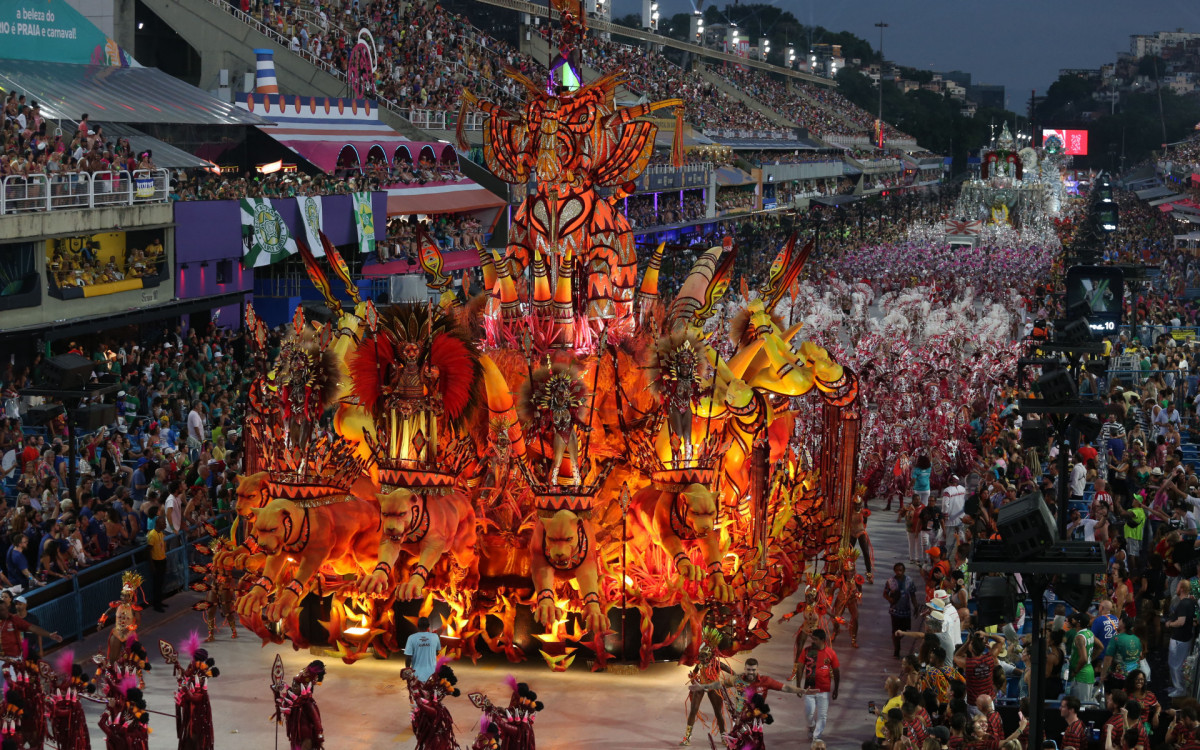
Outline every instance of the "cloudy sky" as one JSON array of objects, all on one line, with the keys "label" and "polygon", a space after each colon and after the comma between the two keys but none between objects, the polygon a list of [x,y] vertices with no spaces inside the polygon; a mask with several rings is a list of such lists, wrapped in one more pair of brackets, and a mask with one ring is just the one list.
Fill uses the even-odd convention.
[{"label": "cloudy sky", "polygon": [[[800,21],[835,30],[848,30],[878,45],[879,32],[873,25],[881,20],[889,24],[883,39],[887,58],[908,66],[938,70],[963,70],[973,74],[973,82],[1005,84],[1010,107],[1024,110],[1031,88],[1041,93],[1057,78],[1059,68],[1093,68],[1115,60],[1118,52],[1130,50],[1129,35],[1177,29],[1200,32],[1200,3],[1196,0],[1010,0],[1006,2],[971,0],[857,0],[851,3],[828,0],[775,0],[774,4],[793,13]],[[691,0],[660,0],[665,15],[692,11]],[[641,11],[641,0],[614,0],[614,15]],[[725,0],[707,4],[725,7]]]}]

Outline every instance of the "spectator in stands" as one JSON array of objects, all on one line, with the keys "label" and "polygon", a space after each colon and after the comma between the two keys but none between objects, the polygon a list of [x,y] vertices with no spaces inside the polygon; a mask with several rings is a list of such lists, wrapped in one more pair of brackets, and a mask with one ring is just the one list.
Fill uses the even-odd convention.
[{"label": "spectator in stands", "polygon": [[164,590],[166,574],[166,560],[165,531],[159,528],[158,520],[160,511],[156,506],[152,506],[148,518],[150,529],[146,536],[146,543],[149,549],[151,565],[151,602],[155,612],[163,612],[165,607],[164,596]]},{"label": "spectator in stands", "polygon": [[6,658],[19,658],[23,656],[22,638],[21,634],[25,632],[31,632],[42,638],[48,638],[60,644],[63,639],[58,633],[47,631],[39,626],[17,616],[11,613],[9,602],[0,597],[0,652]]},{"label": "spectator in stands", "polygon": [[7,554],[6,563],[7,578],[14,585],[29,588],[38,584],[30,570],[31,566],[26,557],[25,551],[29,543],[29,537],[22,533],[15,533],[11,539],[11,545]]}]

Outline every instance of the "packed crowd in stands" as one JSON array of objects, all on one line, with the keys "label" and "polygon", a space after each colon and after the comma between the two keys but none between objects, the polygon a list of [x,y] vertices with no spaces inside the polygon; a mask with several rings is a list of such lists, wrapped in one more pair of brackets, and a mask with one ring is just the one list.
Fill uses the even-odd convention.
[{"label": "packed crowd in stands", "polygon": [[87,114],[83,115],[77,128],[58,134],[56,125],[46,120],[37,101],[26,101],[25,95],[13,90],[5,98],[3,127],[0,131],[0,181],[7,177],[28,178],[39,175],[50,179],[52,192],[68,192],[76,174],[85,174],[105,185],[117,180],[125,172],[156,169],[151,152],[136,153],[126,138],[108,138],[100,126],[93,126]]},{"label": "packed crowd in stands", "polygon": [[318,174],[313,176],[292,172],[276,172],[268,174],[238,173],[215,174],[206,170],[176,170],[171,178],[169,194],[170,200],[216,200],[249,198],[285,198],[309,195],[335,195],[366,191],[384,190],[390,187],[409,186],[417,187],[432,182],[458,182],[466,179],[456,162],[436,162],[422,158],[414,170],[410,162],[399,159],[392,165],[369,160],[361,170],[356,167],[335,170],[333,175]]},{"label": "packed crowd in stands", "polygon": [[761,166],[791,164],[836,163],[843,162],[841,155],[835,152],[823,151],[758,151],[756,152],[740,152],[739,157]]},{"label": "packed crowd in stands", "polygon": [[889,153],[883,153],[875,149],[856,147],[854,148],[846,149],[847,155],[860,162],[896,161],[899,156]]},{"label": "packed crowd in stands", "polygon": [[[698,127],[710,129],[748,130],[786,134],[788,131],[769,118],[721,91],[696,71],[685,71],[661,53],[649,52],[591,36],[581,48],[581,56],[586,65],[603,73],[629,71],[628,88],[652,101],[680,97],[685,103],[685,120]],[[549,36],[543,28],[543,36]]]},{"label": "packed crowd in stands", "polygon": [[278,172],[266,175],[258,175],[229,173],[218,175],[202,170],[178,171],[171,182],[170,199],[175,200],[222,200],[247,198],[284,198],[308,195],[328,195],[347,194],[361,190],[379,190],[383,185],[375,179],[351,177],[343,180],[333,176],[319,175],[311,177],[302,174]]},{"label": "packed crowd in stands", "polygon": [[462,88],[471,87],[482,96],[516,107],[523,95],[522,86],[503,75],[505,65],[536,78],[535,63],[506,44],[484,34],[461,17],[437,5],[401,4],[393,0],[363,4],[339,1],[318,3],[312,12],[298,12],[298,5],[243,0],[239,9],[291,41],[290,50],[345,72],[360,28],[368,28],[375,39],[377,58],[374,81],[365,81],[367,91],[402,110],[413,109],[439,111],[457,110]]},{"label": "packed crowd in stands", "polygon": [[161,239],[156,238],[143,249],[136,247],[128,248],[119,259],[114,252],[105,257],[98,242],[90,241],[75,247],[71,240],[52,240],[53,249],[46,265],[58,287],[77,286],[81,287],[143,277],[158,277],[164,257],[164,248]]},{"label": "packed crowd in stands", "polygon": [[678,193],[667,192],[659,194],[657,211],[655,207],[655,195],[641,195],[630,198],[626,201],[624,211],[634,229],[642,229],[679,224],[704,219],[706,211],[704,197],[700,190],[683,191],[682,204]]},{"label": "packed crowd in stands", "polygon": [[379,151],[372,151],[364,165],[348,164],[335,170],[334,175],[341,179],[353,179],[360,175],[370,181],[383,186],[418,186],[433,182],[439,183],[463,181],[465,178],[456,159],[439,161],[427,155],[421,155],[418,159],[416,165],[402,153],[396,155],[390,165],[381,155]]},{"label": "packed crowd in stands", "polygon": [[[478,219],[468,213],[432,216],[429,223],[423,223],[424,233],[436,241],[442,251],[461,250],[473,250],[477,242],[482,243],[484,239],[482,226]],[[388,221],[387,242],[379,246],[378,254],[380,262],[399,261],[412,263],[418,261],[420,256],[421,236],[417,226],[402,217]]]},{"label": "packed crowd in stands", "polygon": [[725,213],[741,212],[754,210],[757,206],[757,196],[753,188],[733,187],[719,188],[716,200],[716,207],[718,212]]},{"label": "packed crowd in stands", "polygon": [[[1096,357],[1084,363],[1076,383],[1080,394],[1101,400],[1100,427],[1096,437],[1082,436],[1070,453],[1065,476],[1060,478],[1053,435],[1042,442],[1023,440],[1031,419],[1021,413],[1016,400],[1031,395],[1010,385],[973,409],[972,438],[975,458],[967,466],[933,467],[924,455],[891,457],[897,464],[886,510],[897,504],[909,537],[908,571],[900,559],[885,586],[900,669],[884,685],[886,695],[872,748],[1021,747],[1027,730],[1031,628],[1044,628],[1046,698],[1057,702],[1066,730],[1048,735],[1061,747],[1085,748],[1094,735],[1105,748],[1193,748],[1200,730],[1188,661],[1197,635],[1198,562],[1191,553],[1200,519],[1200,481],[1195,443],[1200,439],[1200,350],[1190,338],[1176,340],[1166,329],[1195,322],[1195,303],[1182,295],[1200,273],[1195,260],[1172,250],[1170,219],[1125,191],[1117,191],[1122,228],[1105,242],[1103,262],[1140,262],[1159,269],[1161,278],[1127,298],[1127,312],[1162,329],[1132,341],[1125,331],[1111,336],[1115,354],[1133,355],[1134,370],[1111,370],[1112,361]],[[1023,606],[1015,623],[984,629],[970,603],[981,577],[971,572],[964,549],[974,540],[994,537],[999,509],[1036,490],[1053,513],[1066,504],[1072,538],[1100,543],[1108,568],[1088,592],[1049,591],[1046,622],[1031,622]],[[1016,284],[1031,312],[1041,318],[1059,315],[1045,276]],[[996,709],[999,701],[1020,702],[1020,722],[1002,721]],[[1093,728],[1080,716],[1085,709],[1103,712]]]},{"label": "packed crowd in stands", "polygon": [[43,380],[46,360],[39,355],[31,366],[16,368],[8,363],[0,373],[0,386],[5,412],[0,434],[0,479],[7,501],[0,511],[0,555],[7,562],[0,574],[0,584],[28,589],[73,576],[87,566],[141,546],[152,520],[162,508],[160,532],[200,535],[199,525],[229,510],[235,501],[235,474],[240,468],[241,422],[246,386],[258,363],[249,356],[243,336],[219,329],[207,336],[175,328],[151,343],[108,339],[86,348],[71,342],[68,350],[94,361],[92,379],[109,378],[121,389],[115,393],[116,421],[88,434],[79,431],[72,475],[66,417],[60,415],[44,426],[35,426],[28,418],[36,397],[21,396],[19,391]]},{"label": "packed crowd in stands", "polygon": [[1163,161],[1169,161],[1179,165],[1184,165],[1193,169],[1200,168],[1200,134],[1183,142],[1171,146],[1163,155]]},{"label": "packed crowd in stands", "polygon": [[[727,68],[716,71],[730,84],[746,92],[774,110],[795,118],[799,125],[820,136],[873,136],[876,118],[855,105],[831,88],[797,80],[790,81],[791,88],[786,84],[754,69],[739,70]],[[885,122],[885,138],[907,137]]]}]

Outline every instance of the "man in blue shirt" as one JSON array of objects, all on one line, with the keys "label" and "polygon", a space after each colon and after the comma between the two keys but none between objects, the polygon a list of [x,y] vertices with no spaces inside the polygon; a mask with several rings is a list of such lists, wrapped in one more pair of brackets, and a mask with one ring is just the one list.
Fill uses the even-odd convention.
[{"label": "man in blue shirt", "polygon": [[20,532],[12,536],[12,545],[7,553],[6,562],[6,570],[11,584],[26,587],[30,586],[32,577],[29,564],[24,552],[28,544],[28,537]]},{"label": "man in blue shirt", "polygon": [[145,470],[145,466],[149,461],[143,458],[138,461],[137,467],[133,473],[131,484],[131,495],[136,504],[141,504],[145,499],[146,492],[148,485],[148,478]]},{"label": "man in blue shirt", "polygon": [[418,632],[410,635],[406,642],[404,649],[407,659],[407,665],[412,667],[416,677],[420,682],[424,682],[430,678],[436,669],[438,652],[440,648],[440,639],[436,634],[429,632],[430,622],[427,617],[419,617],[417,624]]},{"label": "man in blue shirt", "polygon": [[1090,627],[1095,637],[1095,652],[1102,660],[1107,643],[1118,634],[1118,620],[1111,612],[1113,606],[1111,601],[1103,600],[1098,603],[1098,614],[1093,620]]}]

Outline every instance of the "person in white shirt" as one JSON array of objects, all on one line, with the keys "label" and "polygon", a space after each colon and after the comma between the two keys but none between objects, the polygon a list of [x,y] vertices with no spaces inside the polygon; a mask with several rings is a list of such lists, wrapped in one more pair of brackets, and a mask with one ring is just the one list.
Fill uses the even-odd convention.
[{"label": "person in white shirt", "polygon": [[1191,507],[1190,515],[1194,526],[1200,527],[1200,497],[1196,497],[1194,493],[1200,492],[1200,488],[1195,485],[1190,485],[1187,489],[1187,494],[1179,501]]},{"label": "person in white shirt", "polygon": [[957,609],[950,600],[948,592],[942,589],[935,590],[931,606],[941,605],[944,614],[943,621],[943,630],[947,632],[956,649],[962,645],[961,620]]},{"label": "person in white shirt", "polygon": [[1072,468],[1069,481],[1069,489],[1072,500],[1082,500],[1086,485],[1086,478],[1087,470],[1083,462],[1077,460]]},{"label": "person in white shirt", "polygon": [[194,451],[199,451],[202,446],[204,438],[204,419],[201,402],[197,400],[192,402],[192,407],[188,415],[187,422],[187,429],[188,433],[187,437],[189,450]]},{"label": "person in white shirt", "polygon": [[182,509],[183,505],[180,497],[183,492],[183,484],[177,481],[173,484],[164,504],[165,516],[168,533],[178,533],[182,526]]},{"label": "person in white shirt", "polygon": [[1067,527],[1067,533],[1072,536],[1077,529],[1081,531],[1084,541],[1095,542],[1095,528],[1099,522],[1091,518],[1082,518],[1080,511],[1076,510],[1072,510],[1070,514],[1071,520]]},{"label": "person in white shirt", "polygon": [[0,479],[16,478],[19,459],[15,447],[10,446],[0,459]]},{"label": "person in white shirt", "polygon": [[963,519],[966,496],[966,490],[957,476],[951,476],[949,485],[943,489],[942,498],[942,507],[944,536],[943,540],[949,559],[953,559],[953,551]]}]

